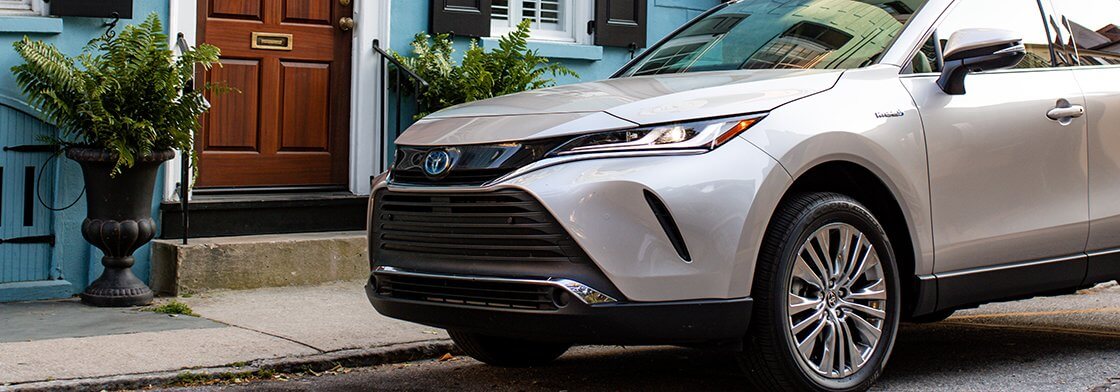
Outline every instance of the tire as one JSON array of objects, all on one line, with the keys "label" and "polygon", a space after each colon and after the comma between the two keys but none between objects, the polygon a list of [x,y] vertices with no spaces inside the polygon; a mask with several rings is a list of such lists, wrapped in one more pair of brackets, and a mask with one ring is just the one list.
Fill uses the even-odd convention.
[{"label": "tire", "polygon": [[928,314],[911,318],[907,321],[918,324],[927,324],[940,322],[945,320],[952,316],[955,312],[954,308],[947,310],[943,310]]},{"label": "tire", "polygon": [[[893,251],[884,230],[869,210],[850,197],[831,193],[796,194],[781,205],[771,221],[764,238],[756,268],[752,293],[755,303],[745,349],[739,356],[740,364],[756,390],[779,391],[862,391],[869,389],[881,374],[893,347],[900,317],[901,289]],[[842,238],[851,238],[853,246],[841,247]],[[841,250],[848,247],[858,251],[843,253],[848,257],[840,258]],[[854,344],[840,346],[830,343],[836,341]],[[824,346],[832,348],[833,355],[826,354]],[[877,339],[873,331],[877,325],[880,332]],[[805,355],[798,347],[807,348]]]},{"label": "tire", "polygon": [[481,335],[474,333],[459,331],[448,331],[450,336],[456,345],[469,356],[479,361],[490,365],[502,367],[531,367],[545,365],[557,359],[569,349],[572,345],[563,343],[541,342]]}]

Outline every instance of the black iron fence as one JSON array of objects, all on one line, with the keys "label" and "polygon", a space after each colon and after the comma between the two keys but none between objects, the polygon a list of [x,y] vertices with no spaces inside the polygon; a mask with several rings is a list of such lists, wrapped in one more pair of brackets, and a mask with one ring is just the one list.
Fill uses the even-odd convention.
[{"label": "black iron fence", "polygon": [[423,110],[417,96],[430,84],[425,80],[384,50],[378,40],[374,40],[373,47],[381,62],[381,74],[379,80],[381,111],[380,123],[381,135],[381,150],[377,152],[379,161],[382,168],[388,168],[393,161],[396,148],[393,141],[409,126],[414,122],[414,116]]}]

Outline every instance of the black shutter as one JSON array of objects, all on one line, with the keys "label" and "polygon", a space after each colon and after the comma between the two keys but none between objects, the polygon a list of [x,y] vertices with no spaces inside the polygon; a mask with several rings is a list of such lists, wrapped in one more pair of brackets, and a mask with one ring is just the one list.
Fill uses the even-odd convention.
[{"label": "black shutter", "polygon": [[54,16],[68,16],[102,18],[113,18],[114,16],[124,19],[131,19],[133,16],[133,0],[100,0],[96,1],[82,0],[55,0],[50,2],[50,14]]},{"label": "black shutter", "polygon": [[595,25],[595,45],[616,47],[641,48],[646,47],[647,33],[646,29],[647,13],[647,0],[596,0]]},{"label": "black shutter", "polygon": [[491,30],[491,0],[433,0],[431,10],[431,26],[430,30],[431,34],[451,33],[457,36],[478,37],[489,37]]}]

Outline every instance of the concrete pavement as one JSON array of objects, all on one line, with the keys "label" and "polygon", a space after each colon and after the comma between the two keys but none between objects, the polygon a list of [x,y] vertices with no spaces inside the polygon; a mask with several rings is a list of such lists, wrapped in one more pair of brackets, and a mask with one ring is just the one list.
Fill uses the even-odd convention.
[{"label": "concrete pavement", "polygon": [[314,366],[318,363],[341,363],[374,364],[384,360],[407,360],[436,355],[451,348],[444,332],[381,317],[375,312],[366,300],[361,280],[317,286],[217,292],[178,300],[191,306],[201,317],[171,316],[131,309],[99,309],[82,306],[73,300],[18,304],[0,304],[0,389],[56,388],[77,385],[88,387],[136,387],[138,382],[161,385],[160,380],[173,379],[179,371],[213,372],[254,370],[264,366],[282,370],[286,367]]},{"label": "concrete pavement", "polygon": [[[379,316],[367,303],[360,281],[314,286],[219,292],[179,299],[203,317],[171,316],[133,310],[87,308],[71,301],[0,305],[0,389],[134,389],[165,385],[185,373],[211,375],[264,370],[294,374],[287,383],[270,382],[209,389],[347,390],[374,386],[384,390],[460,389],[465,390],[590,390],[657,389],[725,390],[741,387],[743,383],[727,353],[664,347],[641,348],[579,347],[552,366],[527,370],[493,369],[461,356],[445,362],[427,360],[402,364],[367,367],[437,357],[453,349],[444,332]],[[961,312],[941,324],[903,326],[892,361],[876,390],[1053,391],[1120,390],[1120,286],[1112,283],[1071,295],[989,305]],[[337,366],[355,369],[342,375],[305,377],[305,370],[321,371]]]},{"label": "concrete pavement", "polygon": [[[1098,392],[1120,391],[1120,291],[1114,282],[1072,295],[989,305],[964,311],[942,323],[903,326],[891,362],[874,391],[1091,391]],[[429,360],[359,369],[319,377],[300,375],[276,381],[235,385],[179,388],[174,391],[344,391],[373,389],[387,391],[445,390],[484,391],[556,391],[679,390],[702,391],[742,390],[745,384],[732,357],[727,352],[694,350],[671,347],[578,347],[550,366],[531,369],[505,369],[490,367],[463,356],[444,361]]]}]

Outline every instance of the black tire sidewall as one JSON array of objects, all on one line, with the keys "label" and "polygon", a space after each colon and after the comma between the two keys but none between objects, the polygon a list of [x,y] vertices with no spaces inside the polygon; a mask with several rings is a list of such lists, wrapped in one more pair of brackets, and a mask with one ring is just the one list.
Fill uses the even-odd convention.
[{"label": "black tire sidewall", "polygon": [[[835,391],[858,391],[868,389],[882,372],[893,348],[900,319],[901,289],[893,250],[883,228],[868,210],[857,202],[844,196],[835,195],[814,203],[801,213],[787,232],[785,238],[793,238],[782,244],[779,259],[771,262],[779,263],[770,283],[769,303],[761,305],[771,307],[769,314],[775,320],[766,320],[776,326],[772,329],[783,343],[784,352],[779,355],[801,384],[812,389]],[[803,243],[820,228],[833,223],[848,223],[865,234],[874,246],[886,274],[888,291],[887,318],[879,345],[865,366],[855,374],[839,380],[826,379],[813,372],[807,372],[801,365],[799,356],[792,344],[786,318],[789,284],[796,256]]]}]

